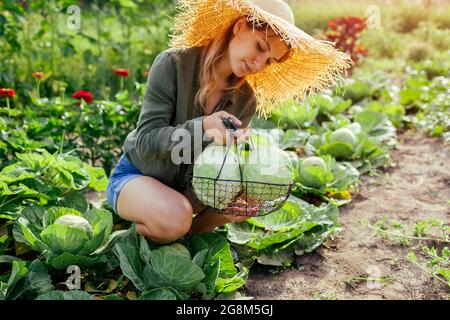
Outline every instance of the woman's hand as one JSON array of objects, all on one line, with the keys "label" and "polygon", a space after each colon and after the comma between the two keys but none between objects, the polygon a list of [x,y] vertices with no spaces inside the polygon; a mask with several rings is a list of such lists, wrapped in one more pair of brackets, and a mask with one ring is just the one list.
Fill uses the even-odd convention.
[{"label": "woman's hand", "polygon": [[191,227],[189,232],[190,234],[208,232],[213,231],[217,227],[233,222],[241,222],[246,220],[250,218],[249,216],[241,216],[229,215],[217,213],[212,209],[207,209],[200,213],[193,219]]},{"label": "woman's hand", "polygon": [[[226,127],[223,123],[223,118],[230,118],[233,123],[238,127],[242,125],[242,122],[238,118],[231,114],[224,111],[220,111],[207,116],[203,120],[203,126],[206,136],[213,141],[218,144],[223,145],[227,144],[230,134]],[[237,142],[238,144],[242,142],[251,135],[251,128],[245,128],[243,129],[237,129],[234,133],[237,138]]]},{"label": "woman's hand", "polygon": [[248,216],[244,216],[230,215],[221,214],[224,222],[223,224],[225,224],[233,222],[241,222],[246,220],[252,217]]}]

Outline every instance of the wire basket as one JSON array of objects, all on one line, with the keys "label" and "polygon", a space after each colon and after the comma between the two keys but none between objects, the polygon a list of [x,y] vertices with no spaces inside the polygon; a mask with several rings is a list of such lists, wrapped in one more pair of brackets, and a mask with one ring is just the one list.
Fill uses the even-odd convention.
[{"label": "wire basket", "polygon": [[[251,181],[247,181],[243,180],[242,167],[238,156],[238,160],[240,176],[240,180],[219,179],[231,146],[233,144],[237,155],[237,137],[233,132],[237,129],[228,117],[223,120],[226,127],[231,128],[230,134],[232,135],[226,151],[222,165],[216,178],[202,177],[193,175],[191,166],[190,174],[186,175],[185,179],[187,183],[186,187],[193,200],[200,205],[212,208],[218,213],[240,216],[263,216],[268,214],[281,208],[288,198],[295,183],[286,184],[266,183]],[[250,137],[251,143],[253,147],[253,142]]]}]

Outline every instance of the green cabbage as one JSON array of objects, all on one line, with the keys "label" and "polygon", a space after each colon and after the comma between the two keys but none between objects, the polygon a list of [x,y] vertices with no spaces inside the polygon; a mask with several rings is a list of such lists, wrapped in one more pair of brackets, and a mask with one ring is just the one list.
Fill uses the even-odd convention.
[{"label": "green cabbage", "polygon": [[344,128],[348,128],[349,129],[356,135],[362,132],[362,128],[360,124],[357,122],[355,122],[351,124],[344,127]]},{"label": "green cabbage", "polygon": [[71,214],[61,216],[55,220],[54,224],[57,224],[66,225],[73,228],[83,231],[90,237],[92,236],[92,228],[88,221],[84,218],[80,216]]},{"label": "green cabbage", "polygon": [[343,95],[344,99],[351,99],[353,103],[356,103],[370,96],[372,88],[369,82],[360,80],[350,79],[349,79],[346,87],[345,88],[344,93]]},{"label": "green cabbage", "polygon": [[[225,158],[227,147],[212,144],[208,146],[200,155],[195,162],[193,173],[192,185],[197,198],[204,204],[217,209],[226,209],[240,192],[242,187],[241,182],[238,158],[235,152],[230,148],[222,170],[220,176],[218,177],[221,167]],[[222,181],[224,180],[237,180],[235,181]],[[212,180],[217,178],[221,181]],[[211,178],[209,179],[201,179],[203,178]]]},{"label": "green cabbage", "polygon": [[113,224],[112,214],[108,210],[93,208],[86,212],[81,212],[73,208],[61,207],[53,207],[49,208],[37,206],[28,206],[22,213],[13,228],[13,235],[16,240],[27,245],[34,250],[38,251],[46,258],[46,262],[54,268],[59,270],[63,270],[69,266],[75,264],[81,266],[88,267],[105,262],[105,257],[102,253],[106,247],[102,247],[102,243],[107,243],[110,237]]},{"label": "green cabbage", "polygon": [[337,130],[331,133],[330,138],[328,143],[320,147],[320,154],[328,154],[336,158],[348,159],[353,155],[357,140],[355,135],[353,131],[349,128],[344,128],[337,129]]},{"label": "green cabbage", "polygon": [[349,128],[340,128],[333,132],[330,137],[330,141],[333,142],[344,142],[349,143],[353,148],[356,144],[356,137],[353,131]]},{"label": "green cabbage", "polygon": [[[245,182],[245,186],[247,193],[251,198],[263,201],[271,201],[286,195],[288,191],[288,185],[293,182],[294,174],[290,157],[288,153],[273,145],[259,145],[256,149],[248,152],[245,158],[243,169],[243,178]],[[281,184],[284,186],[275,186],[269,184]]]},{"label": "green cabbage", "polygon": [[303,160],[300,166],[300,181],[304,186],[314,188],[320,188],[333,179],[333,175],[328,170],[325,162],[322,158],[313,156]]}]

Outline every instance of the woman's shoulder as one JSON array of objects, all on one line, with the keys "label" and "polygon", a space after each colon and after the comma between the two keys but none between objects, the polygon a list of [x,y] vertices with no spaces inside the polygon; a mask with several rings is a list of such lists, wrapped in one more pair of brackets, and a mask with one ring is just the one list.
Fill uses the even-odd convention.
[{"label": "woman's shoulder", "polygon": [[200,58],[201,54],[202,47],[192,47],[190,48],[168,48],[160,52],[155,58],[154,63],[161,64],[170,64],[177,68],[186,68],[183,66],[189,66],[196,65]]},{"label": "woman's shoulder", "polygon": [[172,47],[164,50],[160,53],[168,54],[174,56],[200,56],[202,51],[202,47],[179,48],[174,48]]}]

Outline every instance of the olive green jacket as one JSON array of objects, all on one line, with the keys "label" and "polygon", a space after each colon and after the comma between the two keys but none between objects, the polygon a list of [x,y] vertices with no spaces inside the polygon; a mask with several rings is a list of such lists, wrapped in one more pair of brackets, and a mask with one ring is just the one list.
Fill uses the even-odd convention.
[{"label": "olive green jacket", "polygon": [[[180,191],[185,187],[184,177],[194,158],[209,142],[201,139],[204,135],[203,122],[204,115],[202,109],[195,106],[194,99],[200,85],[199,75],[201,52],[202,46],[185,49],[170,48],[158,54],[151,68],[147,83],[143,105],[137,124],[136,129],[129,133],[124,144],[124,152],[133,165],[145,175],[153,177],[165,184]],[[216,111],[224,110],[234,115],[242,121],[241,129],[247,127],[256,111],[255,95],[247,81],[239,90],[225,93],[219,102]],[[174,163],[171,156],[173,152],[190,157],[188,163]],[[185,146],[190,143],[190,155],[178,150]],[[191,139],[174,138],[173,134],[186,134]]]}]

